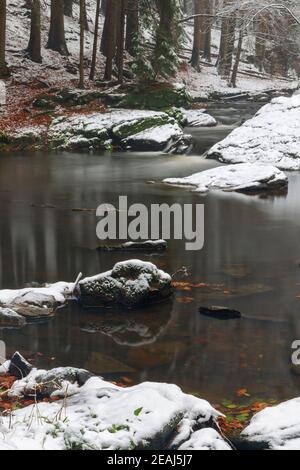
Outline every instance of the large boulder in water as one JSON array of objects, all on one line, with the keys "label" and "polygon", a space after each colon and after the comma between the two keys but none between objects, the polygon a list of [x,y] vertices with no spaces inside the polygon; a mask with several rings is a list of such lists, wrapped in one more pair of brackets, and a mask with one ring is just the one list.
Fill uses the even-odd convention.
[{"label": "large boulder in water", "polygon": [[247,121],[240,127],[236,129],[227,137],[222,141],[213,146],[208,153],[208,158],[215,158],[223,162],[230,163],[254,163],[271,164],[283,170],[300,170],[300,130],[299,126],[300,118],[300,96],[296,95],[291,98],[282,97],[273,99],[271,103],[266,105],[251,119]]},{"label": "large boulder in water", "polygon": [[89,278],[84,279],[79,283],[80,295],[80,299],[83,305],[92,306],[103,306],[114,304],[122,305],[130,308],[164,300],[172,294],[171,277],[151,263],[138,260],[131,260],[123,262],[117,263],[112,270]]},{"label": "large boulder in water", "polygon": [[286,175],[276,167],[270,165],[248,164],[243,164],[222,166],[197,173],[187,177],[179,178],[169,178],[162,181],[167,184],[191,188],[194,192],[205,193],[212,190],[234,191],[254,194],[258,192],[270,190],[286,190],[288,183],[288,179]]},{"label": "large boulder in water", "polygon": [[300,398],[295,398],[273,407],[269,407],[258,413],[254,416],[249,424],[242,433],[242,437],[254,447],[275,450],[300,450]]}]

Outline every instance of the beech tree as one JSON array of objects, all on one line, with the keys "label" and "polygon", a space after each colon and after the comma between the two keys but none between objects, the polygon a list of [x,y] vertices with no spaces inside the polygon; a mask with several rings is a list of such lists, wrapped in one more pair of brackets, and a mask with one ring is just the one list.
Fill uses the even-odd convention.
[{"label": "beech tree", "polygon": [[41,19],[40,0],[31,0],[31,26],[29,43],[27,49],[28,57],[33,61],[38,63],[42,62],[41,49]]},{"label": "beech tree", "polygon": [[0,0],[0,77],[4,77],[8,75],[9,73],[8,68],[6,62],[6,56],[5,52],[6,44],[6,0]]},{"label": "beech tree", "polygon": [[67,47],[65,38],[64,19],[64,0],[51,0],[51,6],[50,27],[48,40],[47,47],[52,50],[59,52],[62,55],[68,55],[69,53]]}]

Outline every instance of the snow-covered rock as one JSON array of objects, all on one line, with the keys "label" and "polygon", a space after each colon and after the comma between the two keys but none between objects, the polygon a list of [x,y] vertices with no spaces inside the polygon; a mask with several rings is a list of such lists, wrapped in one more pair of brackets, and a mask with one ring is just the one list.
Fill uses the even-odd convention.
[{"label": "snow-covered rock", "polygon": [[0,290],[0,306],[4,308],[9,308],[13,310],[18,314],[23,316],[32,318],[37,317],[47,317],[53,315],[56,309],[65,303],[67,298],[71,295],[74,285],[73,283],[60,282],[44,287],[17,289],[10,289]]},{"label": "snow-covered rock", "polygon": [[9,308],[6,308],[0,307],[0,328],[7,327],[20,327],[25,325],[26,321],[24,317],[13,310]]},{"label": "snow-covered rock", "polygon": [[195,430],[206,429],[196,440],[206,447],[225,448],[226,445],[217,434],[207,428],[214,426],[219,414],[207,401],[183,393],[177,386],[159,383],[144,383],[125,389],[104,381],[97,377],[92,377],[81,387],[73,388],[71,397],[66,396],[63,400],[50,403],[44,402],[15,411],[10,417],[2,417],[1,424],[0,449],[69,450],[73,449],[98,450],[168,449],[183,446],[186,441],[189,449],[194,444],[193,435]]},{"label": "snow-covered rock", "polygon": [[168,298],[172,294],[171,277],[163,271],[158,269],[154,264],[137,260],[130,260],[117,263],[112,270],[92,277],[83,279],[79,284],[81,302],[86,305],[101,305],[118,304],[130,307],[152,303]]},{"label": "snow-covered rock", "polygon": [[[127,148],[135,150],[148,151],[146,150],[155,151],[163,150],[169,145],[175,143],[177,144],[184,135],[182,130],[180,126],[176,123],[169,123],[159,126],[152,127],[136,134],[130,136],[122,141],[123,145]],[[192,138],[190,138],[189,144],[192,145]]]},{"label": "snow-covered rock", "polygon": [[257,443],[273,450],[300,450],[300,398],[296,398],[280,404],[276,406],[267,408],[255,415],[252,419],[249,425],[242,433],[243,438],[252,443]]},{"label": "snow-covered rock", "polygon": [[244,192],[253,192],[271,189],[277,189],[286,188],[288,181],[287,176],[281,171],[275,167],[270,165],[248,164],[243,164],[222,166],[200,172],[184,178],[167,178],[163,182],[170,185],[184,186],[191,187],[194,191],[204,193],[213,190],[233,191]]},{"label": "snow-covered rock", "polygon": [[251,119],[247,121],[240,127],[234,130],[229,136],[219,143],[213,146],[208,153],[208,158],[215,158],[223,162],[230,163],[256,163],[271,164],[283,170],[300,170],[300,96],[296,95],[290,98],[286,98],[282,97],[273,99],[271,103],[266,105]]},{"label": "snow-covered rock", "polygon": [[233,450],[230,446],[222,437],[217,431],[212,428],[205,428],[200,430],[193,433],[190,439],[181,445],[178,450],[184,450],[182,451],[193,450],[201,450],[220,451],[224,451]]},{"label": "snow-covered rock", "polygon": [[217,122],[215,118],[208,114],[207,114],[205,109],[191,109],[189,110],[182,110],[182,111],[186,118],[188,128],[189,127],[213,127],[217,125]]},{"label": "snow-covered rock", "polygon": [[167,113],[151,111],[115,109],[106,113],[95,113],[88,115],[77,115],[69,117],[62,117],[55,119],[49,129],[48,138],[49,145],[53,148],[58,148],[66,150],[85,149],[100,149],[112,144],[128,149],[151,151],[163,150],[168,146],[178,141],[180,145],[180,138],[186,137],[183,131],[174,118],[170,117]]},{"label": "snow-covered rock", "polygon": [[84,384],[94,375],[85,370],[72,367],[60,367],[47,371],[34,369],[25,377],[15,382],[12,386],[7,395],[11,397],[34,396],[37,395],[43,397],[59,396],[72,395],[76,389]]}]

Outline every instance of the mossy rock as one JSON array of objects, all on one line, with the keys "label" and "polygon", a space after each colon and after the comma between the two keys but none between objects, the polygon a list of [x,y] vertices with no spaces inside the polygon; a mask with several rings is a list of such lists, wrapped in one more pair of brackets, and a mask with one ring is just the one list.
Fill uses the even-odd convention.
[{"label": "mossy rock", "polygon": [[115,126],[112,130],[113,135],[118,139],[122,140],[127,138],[130,136],[137,134],[153,127],[157,127],[173,121],[167,114],[162,113],[155,116],[134,119],[130,121],[130,120],[122,124]]},{"label": "mossy rock", "polygon": [[172,86],[169,84],[157,84],[141,88],[142,87],[129,88],[125,97],[118,103],[119,107],[134,109],[139,109],[162,110],[167,108],[176,107],[181,108],[179,107],[189,108],[192,102],[192,98],[183,85]]},{"label": "mossy rock", "polygon": [[5,145],[11,144],[10,143],[11,141],[10,136],[4,133],[0,133],[0,146]]},{"label": "mossy rock", "polygon": [[163,111],[176,121],[179,122],[177,123],[183,127],[185,127],[187,124],[187,118],[184,112],[180,109],[176,107],[170,107],[172,108],[167,108],[163,110]]}]

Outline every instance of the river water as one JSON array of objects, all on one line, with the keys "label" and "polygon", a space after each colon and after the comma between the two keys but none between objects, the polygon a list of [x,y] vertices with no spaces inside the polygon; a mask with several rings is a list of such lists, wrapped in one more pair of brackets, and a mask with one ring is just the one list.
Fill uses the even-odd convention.
[{"label": "river water", "polygon": [[[26,283],[63,280],[72,281],[80,271],[86,276],[110,269],[115,262],[134,257],[123,254],[99,253],[95,249],[99,243],[95,231],[97,220],[94,210],[78,211],[73,209],[94,209],[101,203],[118,204],[118,195],[128,195],[129,203],[205,203],[205,248],[198,252],[185,251],[184,241],[170,241],[167,253],[153,256],[139,255],[141,259],[150,260],[171,274],[185,265],[191,276],[180,280],[203,284],[189,291],[177,290],[174,299],[167,303],[132,312],[121,310],[82,310],[75,303],[59,311],[53,319],[38,323],[32,323],[19,330],[7,329],[0,331],[0,339],[5,340],[9,354],[17,349],[26,356],[33,357],[37,366],[46,368],[67,365],[86,368],[107,378],[135,383],[146,380],[172,382],[213,402],[218,402],[225,398],[232,399],[239,388],[247,388],[251,396],[281,400],[299,395],[300,379],[291,369],[291,343],[300,337],[300,244],[300,177],[298,173],[291,174],[288,195],[264,197],[222,193],[200,196],[179,188],[171,189],[148,181],[159,181],[165,177],[182,176],[216,166],[217,162],[205,160],[201,154],[229,133],[234,126],[254,113],[258,105],[246,103],[211,106],[211,111],[222,123],[216,128],[192,130],[196,143],[190,156],[172,156],[120,153],[98,155],[80,154],[26,154],[2,155],[0,159],[0,288],[23,287]],[[202,316],[197,312],[201,305],[225,305],[242,311],[242,320],[220,321]]]}]

